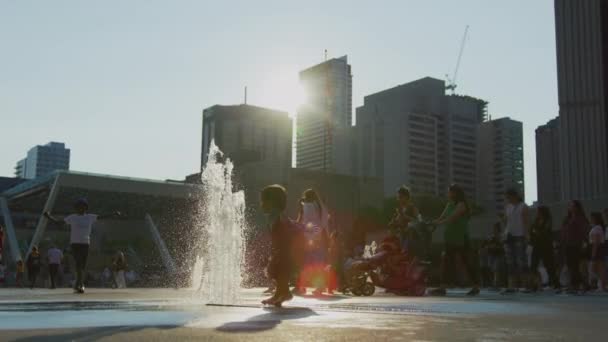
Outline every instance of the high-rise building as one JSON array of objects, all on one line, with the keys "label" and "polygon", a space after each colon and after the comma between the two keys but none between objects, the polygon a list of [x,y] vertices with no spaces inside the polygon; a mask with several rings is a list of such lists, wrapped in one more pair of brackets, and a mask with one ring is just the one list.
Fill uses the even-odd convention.
[{"label": "high-rise building", "polygon": [[15,168],[15,175],[18,177],[28,179],[32,179],[49,174],[56,170],[69,170],[70,160],[70,149],[65,149],[65,143],[51,142],[45,145],[37,145],[29,150],[25,159],[18,161]]},{"label": "high-rise building", "polygon": [[18,161],[15,167],[15,175],[16,177],[25,179],[26,177],[26,158],[25,158]]},{"label": "high-rise building", "polygon": [[357,108],[357,121],[356,134],[357,152],[356,161],[359,176],[383,178],[385,195],[392,195],[397,187],[403,184],[408,185],[414,193],[443,195],[451,183],[459,183],[470,198],[474,198],[476,191],[477,127],[485,119],[487,102],[468,96],[446,95],[444,81],[428,77],[366,96],[362,107]]},{"label": "high-rise building", "polygon": [[561,188],[560,165],[560,143],[559,120],[557,117],[541,127],[540,125],[536,130],[536,154],[537,176],[537,182],[538,202],[542,204],[548,204],[560,202],[562,199]]},{"label": "high-rise building", "polygon": [[216,105],[203,110],[203,122],[201,170],[204,166],[212,139],[222,152],[231,159],[236,166],[255,163],[264,163],[269,169],[286,175],[291,167],[292,155],[292,121],[287,112],[244,104],[240,105],[226,106]]},{"label": "high-rise building", "polygon": [[353,174],[352,147],[352,80],[351,67],[348,63],[347,56],[332,59],[300,72],[300,82],[307,96],[306,102],[299,107],[296,122],[296,167],[338,174]]},{"label": "high-rise building", "polygon": [[590,199],[608,196],[608,38],[608,1],[596,0],[573,1],[569,0],[555,0],[555,10],[559,111],[559,122],[561,157],[560,161],[561,193],[561,200],[577,198],[582,199]]},{"label": "high-rise building", "polygon": [[499,213],[503,211],[505,206],[505,192],[509,189],[515,189],[524,197],[524,170],[523,147],[523,123],[507,117],[484,122],[478,126],[478,135],[477,190],[476,203],[482,207],[486,212]]}]

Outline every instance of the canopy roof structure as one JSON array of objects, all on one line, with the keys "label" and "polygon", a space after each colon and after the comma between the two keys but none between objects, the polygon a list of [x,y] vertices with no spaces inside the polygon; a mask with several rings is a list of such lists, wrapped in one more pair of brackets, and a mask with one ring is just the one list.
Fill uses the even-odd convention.
[{"label": "canopy roof structure", "polygon": [[41,240],[47,225],[48,221],[42,214],[47,211],[62,215],[70,213],[76,200],[83,197],[89,199],[90,207],[97,213],[108,213],[119,210],[129,217],[143,218],[147,215],[154,214],[162,215],[170,211],[174,211],[184,208],[197,201],[203,186],[174,181],[164,181],[71,171],[59,170],[48,175],[20,183],[0,193],[0,212],[4,218],[11,255],[14,260],[22,260],[18,246],[15,230],[12,220],[11,212],[29,213],[40,217],[27,253]]}]

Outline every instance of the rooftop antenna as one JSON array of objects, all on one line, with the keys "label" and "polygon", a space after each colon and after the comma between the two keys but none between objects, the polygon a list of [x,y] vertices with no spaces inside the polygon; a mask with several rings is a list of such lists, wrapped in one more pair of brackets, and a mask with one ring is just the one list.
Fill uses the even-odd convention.
[{"label": "rooftop antenna", "polygon": [[245,86],[244,89],[244,103],[246,106],[247,102],[247,86]]}]

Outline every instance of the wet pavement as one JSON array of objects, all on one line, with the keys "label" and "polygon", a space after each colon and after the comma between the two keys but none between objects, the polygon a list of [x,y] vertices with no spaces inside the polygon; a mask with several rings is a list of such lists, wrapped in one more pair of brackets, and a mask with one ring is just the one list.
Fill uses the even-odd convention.
[{"label": "wet pavement", "polygon": [[166,289],[128,289],[124,290],[90,289],[83,295],[72,294],[68,289],[47,290],[43,289],[0,289],[0,340],[30,341],[45,340],[67,341],[122,340],[128,341],[139,340],[153,341],[176,340],[285,340],[289,341],[332,340],[348,340],[476,341],[604,341],[608,332],[608,294],[590,294],[583,296],[556,295],[549,293],[504,295],[485,291],[475,299],[467,297],[464,290],[454,290],[446,297],[401,297],[380,293],[372,297],[358,297],[338,296],[317,298],[297,297],[281,309],[262,308],[258,303],[262,298],[261,289],[242,290],[242,301],[232,306],[208,306],[194,291]]}]

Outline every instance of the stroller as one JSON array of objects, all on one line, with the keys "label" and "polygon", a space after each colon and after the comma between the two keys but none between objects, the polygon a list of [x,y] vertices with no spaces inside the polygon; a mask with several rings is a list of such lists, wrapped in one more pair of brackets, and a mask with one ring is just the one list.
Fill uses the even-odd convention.
[{"label": "stroller", "polygon": [[380,251],[374,254],[371,258],[358,260],[348,259],[345,265],[346,290],[356,296],[370,296],[374,294],[376,286],[384,288],[389,292],[400,295],[417,296],[423,296],[426,292],[430,252],[430,248],[434,227],[427,222],[420,222],[411,226],[409,230],[407,250],[402,250],[399,238],[392,236],[385,238],[380,245]]}]

